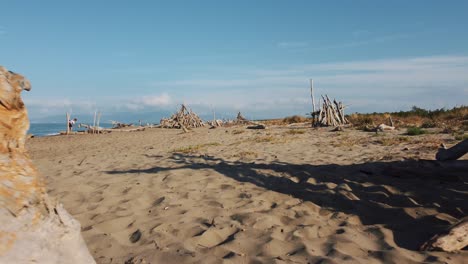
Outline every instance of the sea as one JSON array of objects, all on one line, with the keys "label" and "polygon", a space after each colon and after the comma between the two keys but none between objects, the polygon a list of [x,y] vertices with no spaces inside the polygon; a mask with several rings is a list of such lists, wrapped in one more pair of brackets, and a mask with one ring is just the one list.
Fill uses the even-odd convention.
[{"label": "sea", "polygon": [[[30,128],[27,134],[31,134],[37,137],[48,136],[59,135],[60,131],[66,131],[66,127],[65,124],[61,123],[32,123],[30,124]],[[111,128],[113,124],[107,123],[109,124],[105,123],[103,125],[101,122],[100,127],[105,128]],[[85,130],[85,128],[80,128],[76,126],[75,128],[74,126],[74,131],[78,131]]]}]

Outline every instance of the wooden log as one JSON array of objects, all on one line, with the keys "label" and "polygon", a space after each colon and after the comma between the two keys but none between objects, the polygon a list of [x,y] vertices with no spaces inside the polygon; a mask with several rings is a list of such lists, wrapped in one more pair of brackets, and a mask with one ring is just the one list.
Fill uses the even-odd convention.
[{"label": "wooden log", "polygon": [[396,127],[386,125],[384,124],[380,124],[380,125],[376,127],[376,131],[384,132],[386,130],[394,130],[395,128]]},{"label": "wooden log", "polygon": [[28,155],[24,146],[26,133],[29,127],[29,122],[26,109],[20,95],[20,91],[31,89],[29,81],[21,75],[10,72],[0,66],[0,157],[0,227],[0,263],[95,263],[88,250],[81,235],[80,224],[59,204],[50,200],[46,192],[45,179],[38,173]]},{"label": "wooden log", "polygon": [[247,129],[266,129],[266,126],[262,124],[260,124],[256,125],[248,126]]},{"label": "wooden log", "polygon": [[439,149],[436,155],[436,159],[440,161],[451,160],[455,160],[461,157],[467,153],[468,151],[468,139],[466,139],[454,146],[448,149],[443,144]]},{"label": "wooden log", "polygon": [[424,251],[433,250],[439,250],[448,252],[452,252],[460,250],[468,246],[468,217],[465,217],[457,223],[451,227],[445,232],[438,234],[433,237],[428,241],[422,245],[420,249]]}]

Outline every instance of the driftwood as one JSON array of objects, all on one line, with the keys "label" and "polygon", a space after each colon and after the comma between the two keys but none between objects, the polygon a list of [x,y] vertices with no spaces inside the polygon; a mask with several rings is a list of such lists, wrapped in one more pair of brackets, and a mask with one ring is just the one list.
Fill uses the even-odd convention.
[{"label": "driftwood", "polygon": [[234,121],[235,124],[250,124],[253,122],[249,120],[243,116],[241,112],[238,112],[236,119]]},{"label": "driftwood", "polygon": [[421,250],[438,250],[450,252],[457,251],[462,249],[468,246],[468,217],[465,217],[457,223],[451,227],[445,232],[434,236],[428,241],[421,246]]},{"label": "driftwood", "polygon": [[335,100],[331,101],[327,95],[322,96],[323,103],[321,108],[317,111],[312,113],[313,125],[316,126],[333,126],[335,127],[345,125],[350,123],[344,115],[344,106],[342,102],[338,102]]},{"label": "driftwood", "polygon": [[376,131],[383,132],[386,130],[393,130],[396,128],[393,126],[389,126],[384,124],[380,124],[380,125],[376,127]]},{"label": "driftwood", "polygon": [[386,130],[395,130],[396,126],[395,128],[394,123],[390,115],[389,117],[389,121],[390,125],[382,124],[378,125],[375,129],[376,132],[384,132]]},{"label": "driftwood", "polygon": [[145,127],[133,127],[135,128],[130,127],[129,128],[125,128],[115,129],[114,128],[110,129],[103,129],[99,131],[102,133],[121,132],[132,132],[143,131],[147,128]]},{"label": "driftwood", "polygon": [[376,132],[376,133],[380,132],[384,132],[388,130],[395,130],[396,128],[394,125],[393,121],[391,117],[389,117],[389,123],[391,124],[390,126],[385,124],[381,124],[375,127],[374,126],[366,125],[363,130],[367,132]]},{"label": "driftwood", "polygon": [[247,129],[266,129],[266,126],[262,124],[258,124],[256,125],[248,126]]},{"label": "driftwood", "polygon": [[180,110],[174,114],[169,118],[165,118],[161,119],[160,124],[162,128],[172,128],[183,129],[194,128],[206,126],[202,119],[191,110],[187,108],[184,104],[182,104]]},{"label": "driftwood", "polygon": [[86,129],[85,133],[94,134],[100,134],[106,131],[107,130],[103,128],[98,126],[93,126],[81,123],[78,126],[80,129],[81,127],[86,128]]},{"label": "driftwood", "polygon": [[26,133],[29,127],[29,122],[26,109],[20,96],[21,90],[30,90],[31,86],[28,80],[21,75],[10,72],[0,66],[0,224],[0,263],[95,263],[86,246],[81,236],[80,224],[59,204],[50,201],[46,192],[45,182],[34,167],[24,147],[25,143]]},{"label": "driftwood", "polygon": [[116,121],[111,121],[112,125],[113,130],[114,129],[118,129],[123,128],[132,127],[134,126],[133,123],[124,123]]},{"label": "driftwood", "polygon": [[468,153],[468,139],[465,139],[465,140],[448,149],[443,144],[439,149],[436,155],[436,159],[440,161],[451,160],[455,160],[461,157],[467,153]]},{"label": "driftwood", "polygon": [[233,126],[246,125],[257,125],[260,123],[252,121],[244,117],[241,113],[242,112],[238,112],[236,119],[232,120],[228,120],[224,121],[222,125],[225,127]]},{"label": "driftwood", "polygon": [[221,120],[215,120],[206,122],[210,127],[210,128],[214,128],[223,126],[224,122]]}]

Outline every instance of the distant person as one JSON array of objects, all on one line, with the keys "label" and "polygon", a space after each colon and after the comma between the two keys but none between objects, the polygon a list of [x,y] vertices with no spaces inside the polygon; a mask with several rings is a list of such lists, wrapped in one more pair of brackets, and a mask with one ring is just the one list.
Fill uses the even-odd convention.
[{"label": "distant person", "polygon": [[72,131],[74,125],[76,124],[77,118],[75,118],[73,119],[68,121],[69,130]]}]

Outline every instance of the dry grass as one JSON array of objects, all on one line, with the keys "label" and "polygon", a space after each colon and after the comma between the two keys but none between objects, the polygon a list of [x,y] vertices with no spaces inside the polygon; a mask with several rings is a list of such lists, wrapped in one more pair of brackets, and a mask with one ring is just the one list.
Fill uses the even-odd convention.
[{"label": "dry grass", "polygon": [[253,141],[259,143],[268,143],[275,142],[276,140],[276,138],[271,135],[265,135],[263,136],[257,136],[251,139],[251,141]]},{"label": "dry grass", "polygon": [[304,134],[306,131],[302,129],[291,129],[285,132],[284,133],[284,134],[289,135],[293,135]]},{"label": "dry grass", "polygon": [[304,123],[309,121],[309,119],[305,117],[297,115],[295,115],[293,116],[284,118],[283,121],[283,123],[287,124],[298,123]]},{"label": "dry grass", "polygon": [[468,139],[468,134],[465,134],[464,131],[459,131],[455,132],[451,135],[453,135],[455,140],[459,140],[459,141],[463,140]]},{"label": "dry grass", "polygon": [[265,135],[261,135],[250,138],[244,141],[244,142],[261,143],[268,143],[272,144],[281,143],[286,143],[293,139],[295,139],[295,137],[287,137],[289,138],[283,137],[276,137],[273,135],[267,134]]},{"label": "dry grass", "polygon": [[241,152],[234,154],[233,157],[242,158],[240,159],[251,158],[256,158],[258,157],[258,153],[257,152],[249,151],[241,151]]},{"label": "dry grass", "polygon": [[384,146],[391,146],[400,144],[405,142],[409,142],[410,140],[410,138],[406,137],[383,137],[376,140],[375,143],[380,144]]},{"label": "dry grass", "polygon": [[350,148],[356,145],[359,145],[360,139],[358,138],[352,138],[347,135],[342,135],[340,134],[336,141],[330,143],[334,147],[341,147]]},{"label": "dry grass", "polygon": [[221,145],[220,143],[216,142],[212,142],[208,143],[195,145],[192,145],[175,149],[170,152],[175,153],[180,153],[185,154],[194,153],[199,151],[204,148],[211,146],[217,146]]},{"label": "dry grass", "polygon": [[356,113],[349,116],[348,115],[348,119],[353,125],[355,127],[358,129],[363,130],[367,127],[370,126],[375,126],[374,123],[375,118],[374,116],[358,114]]},{"label": "dry grass", "polygon": [[231,133],[234,135],[241,134],[245,132],[245,130],[241,130],[235,129],[237,130],[233,130]]},{"label": "dry grass", "polygon": [[402,127],[441,128],[449,127],[453,128],[457,127],[468,128],[467,119],[468,121],[468,106],[462,106],[458,107],[455,107],[451,109],[444,109],[428,110],[417,107],[413,107],[410,111],[403,111],[391,113],[353,114],[347,116],[348,119],[355,127],[360,128],[367,126],[375,126],[383,123],[389,125],[388,117],[391,116],[394,122],[395,126]]},{"label": "dry grass", "polygon": [[282,119],[278,119],[260,120],[263,124],[271,126],[272,125],[284,125],[296,123],[302,123],[311,122],[311,119],[303,116],[298,115],[294,115],[294,116],[287,117]]}]

